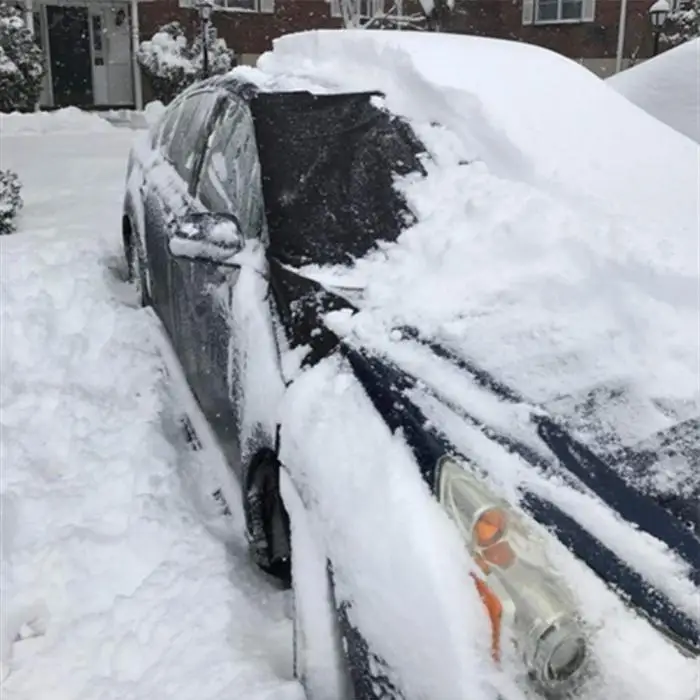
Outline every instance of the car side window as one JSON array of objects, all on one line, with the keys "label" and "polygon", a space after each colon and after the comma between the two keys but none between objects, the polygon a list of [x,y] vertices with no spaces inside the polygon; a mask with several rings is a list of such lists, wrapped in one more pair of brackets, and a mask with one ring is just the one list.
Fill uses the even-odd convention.
[{"label": "car side window", "polygon": [[198,189],[199,199],[206,208],[214,212],[232,212],[237,216],[246,237],[252,238],[260,236],[263,228],[264,212],[260,168],[252,116],[247,103],[235,97],[218,121],[204,157]]},{"label": "car side window", "polygon": [[219,94],[208,91],[188,96],[182,102],[175,127],[165,151],[166,156],[180,176],[187,182],[191,182],[208,133],[208,126],[213,113],[219,100]]},{"label": "car side window", "polygon": [[156,143],[159,148],[165,152],[170,142],[175,126],[180,115],[180,108],[182,104],[182,100],[176,100],[168,106],[163,116],[156,135]]}]

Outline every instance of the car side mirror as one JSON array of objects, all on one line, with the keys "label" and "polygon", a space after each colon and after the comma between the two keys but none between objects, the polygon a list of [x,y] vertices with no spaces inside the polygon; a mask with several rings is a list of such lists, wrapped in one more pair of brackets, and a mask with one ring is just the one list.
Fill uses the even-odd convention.
[{"label": "car side mirror", "polygon": [[234,215],[226,213],[197,212],[188,214],[180,220],[169,242],[170,253],[175,257],[211,263],[219,265],[238,266],[232,259],[235,255],[243,250],[245,241],[241,231],[239,222]]}]

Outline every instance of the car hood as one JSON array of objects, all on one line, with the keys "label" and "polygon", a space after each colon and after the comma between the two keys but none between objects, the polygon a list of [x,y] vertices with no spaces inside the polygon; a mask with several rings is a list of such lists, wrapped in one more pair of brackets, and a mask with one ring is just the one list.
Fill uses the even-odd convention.
[{"label": "car hood", "polygon": [[533,402],[480,365],[411,325],[388,325],[362,308],[362,290],[351,285],[324,284],[272,259],[270,279],[282,323],[292,347],[307,347],[306,364],[314,364],[339,349],[345,355],[355,374],[380,415],[392,431],[399,431],[411,446],[424,479],[437,492],[439,456],[456,452],[477,466],[504,497],[526,509],[542,526],[554,531],[565,547],[633,605],[683,646],[700,649],[697,627],[696,595],[700,580],[700,542],[691,530],[700,531],[696,506],[700,485],[696,469],[679,470],[679,481],[685,479],[685,492],[654,480],[654,467],[668,462],[696,464],[700,421],[695,416],[616,454],[600,455],[565,420],[549,411],[546,405]]},{"label": "car hood", "polygon": [[335,348],[337,339],[398,369],[417,382],[414,397],[436,424],[465,421],[483,426],[533,451],[538,459],[551,457],[551,448],[541,430],[541,420],[546,420],[601,460],[607,469],[636,491],[647,494],[700,532],[700,521],[696,506],[700,493],[700,413],[692,399],[672,406],[642,389],[638,383],[603,378],[593,386],[582,385],[567,394],[565,381],[560,391],[544,397],[523,392],[519,384],[493,370],[493,364],[470,355],[453,336],[427,333],[419,326],[388,318],[366,306],[366,285],[348,275],[340,278],[330,270],[310,269],[301,270],[276,263],[275,282],[288,285],[285,297],[294,301],[282,305],[295,310],[288,321],[293,344],[309,345],[311,362]]}]

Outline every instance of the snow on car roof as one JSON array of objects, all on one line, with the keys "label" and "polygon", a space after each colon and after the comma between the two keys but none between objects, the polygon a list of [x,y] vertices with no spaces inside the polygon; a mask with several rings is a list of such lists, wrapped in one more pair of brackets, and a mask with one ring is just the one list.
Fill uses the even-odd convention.
[{"label": "snow on car roof", "polygon": [[[700,411],[698,384],[698,148],[633,106],[587,70],[552,52],[515,42],[452,35],[351,30],[324,30],[284,36],[258,62],[258,69],[279,87],[287,82],[299,90],[318,82],[324,90],[381,89],[390,110],[409,119],[433,156],[426,178],[408,178],[399,183],[419,219],[396,243],[348,268],[331,270],[340,285],[364,285],[363,309],[389,326],[405,322],[448,343],[536,401],[553,404],[594,440],[632,443]],[[601,385],[613,389],[592,412],[583,405]]]}]

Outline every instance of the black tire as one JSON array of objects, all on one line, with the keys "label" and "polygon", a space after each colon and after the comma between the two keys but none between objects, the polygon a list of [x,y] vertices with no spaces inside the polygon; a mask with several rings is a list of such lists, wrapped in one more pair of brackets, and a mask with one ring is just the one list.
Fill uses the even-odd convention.
[{"label": "black tire", "polygon": [[145,269],[146,262],[139,237],[131,232],[126,243],[126,251],[128,280],[135,288],[137,296],[137,300],[140,306],[146,307],[151,305],[150,297],[148,293],[147,280]]},{"label": "black tire", "polygon": [[244,505],[246,533],[252,558],[257,567],[267,574],[275,578],[287,588],[291,587],[291,551],[289,518],[280,495],[279,480],[280,466],[274,451],[269,448],[263,448],[256,453],[252,459],[246,474],[244,497]]}]

